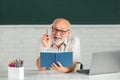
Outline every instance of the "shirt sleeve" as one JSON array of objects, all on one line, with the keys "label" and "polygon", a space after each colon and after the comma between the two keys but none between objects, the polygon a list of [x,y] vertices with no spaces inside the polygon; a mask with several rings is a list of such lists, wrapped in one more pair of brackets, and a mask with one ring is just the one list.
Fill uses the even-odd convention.
[{"label": "shirt sleeve", "polygon": [[82,60],[80,52],[80,39],[78,37],[74,37],[73,44],[72,45],[73,57],[73,61],[80,62],[82,62]]},{"label": "shirt sleeve", "polygon": [[49,48],[45,48],[40,40],[38,47],[38,56],[40,56],[40,52],[43,51],[57,51],[57,50],[51,47]]}]

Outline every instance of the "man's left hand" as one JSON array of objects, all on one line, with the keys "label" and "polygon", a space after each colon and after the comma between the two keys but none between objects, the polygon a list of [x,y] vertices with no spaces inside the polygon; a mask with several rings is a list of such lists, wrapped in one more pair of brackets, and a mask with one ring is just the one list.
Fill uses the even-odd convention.
[{"label": "man's left hand", "polygon": [[63,66],[60,62],[56,62],[59,64],[57,66],[54,62],[52,65],[52,68],[57,71],[60,72],[66,73],[70,71],[70,67],[63,67]]}]

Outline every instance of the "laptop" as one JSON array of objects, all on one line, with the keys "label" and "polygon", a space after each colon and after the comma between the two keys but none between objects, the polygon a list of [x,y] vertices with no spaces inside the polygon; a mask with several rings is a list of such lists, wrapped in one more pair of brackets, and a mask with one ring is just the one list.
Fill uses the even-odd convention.
[{"label": "laptop", "polygon": [[76,71],[80,73],[88,74],[92,75],[99,74],[111,73],[120,72],[120,51],[107,51],[105,52],[101,52],[93,53],[92,60],[90,65],[90,69],[87,69],[83,70],[85,69],[79,70]]}]

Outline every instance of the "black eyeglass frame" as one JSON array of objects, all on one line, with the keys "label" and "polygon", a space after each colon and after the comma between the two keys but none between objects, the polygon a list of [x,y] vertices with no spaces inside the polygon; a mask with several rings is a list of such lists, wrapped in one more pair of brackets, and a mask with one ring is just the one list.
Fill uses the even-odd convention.
[{"label": "black eyeglass frame", "polygon": [[52,31],[55,30],[57,32],[61,32],[59,33],[64,34],[69,31],[70,31],[70,29],[65,31],[64,30],[60,30],[52,27]]}]

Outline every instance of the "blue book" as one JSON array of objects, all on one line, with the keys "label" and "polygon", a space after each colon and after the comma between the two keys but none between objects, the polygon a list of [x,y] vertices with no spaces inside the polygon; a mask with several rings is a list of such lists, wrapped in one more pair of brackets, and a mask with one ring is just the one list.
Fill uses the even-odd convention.
[{"label": "blue book", "polygon": [[68,67],[72,66],[73,62],[73,52],[40,52],[40,63],[41,67],[51,67],[52,62],[53,63],[57,64],[58,60],[64,67]]}]

